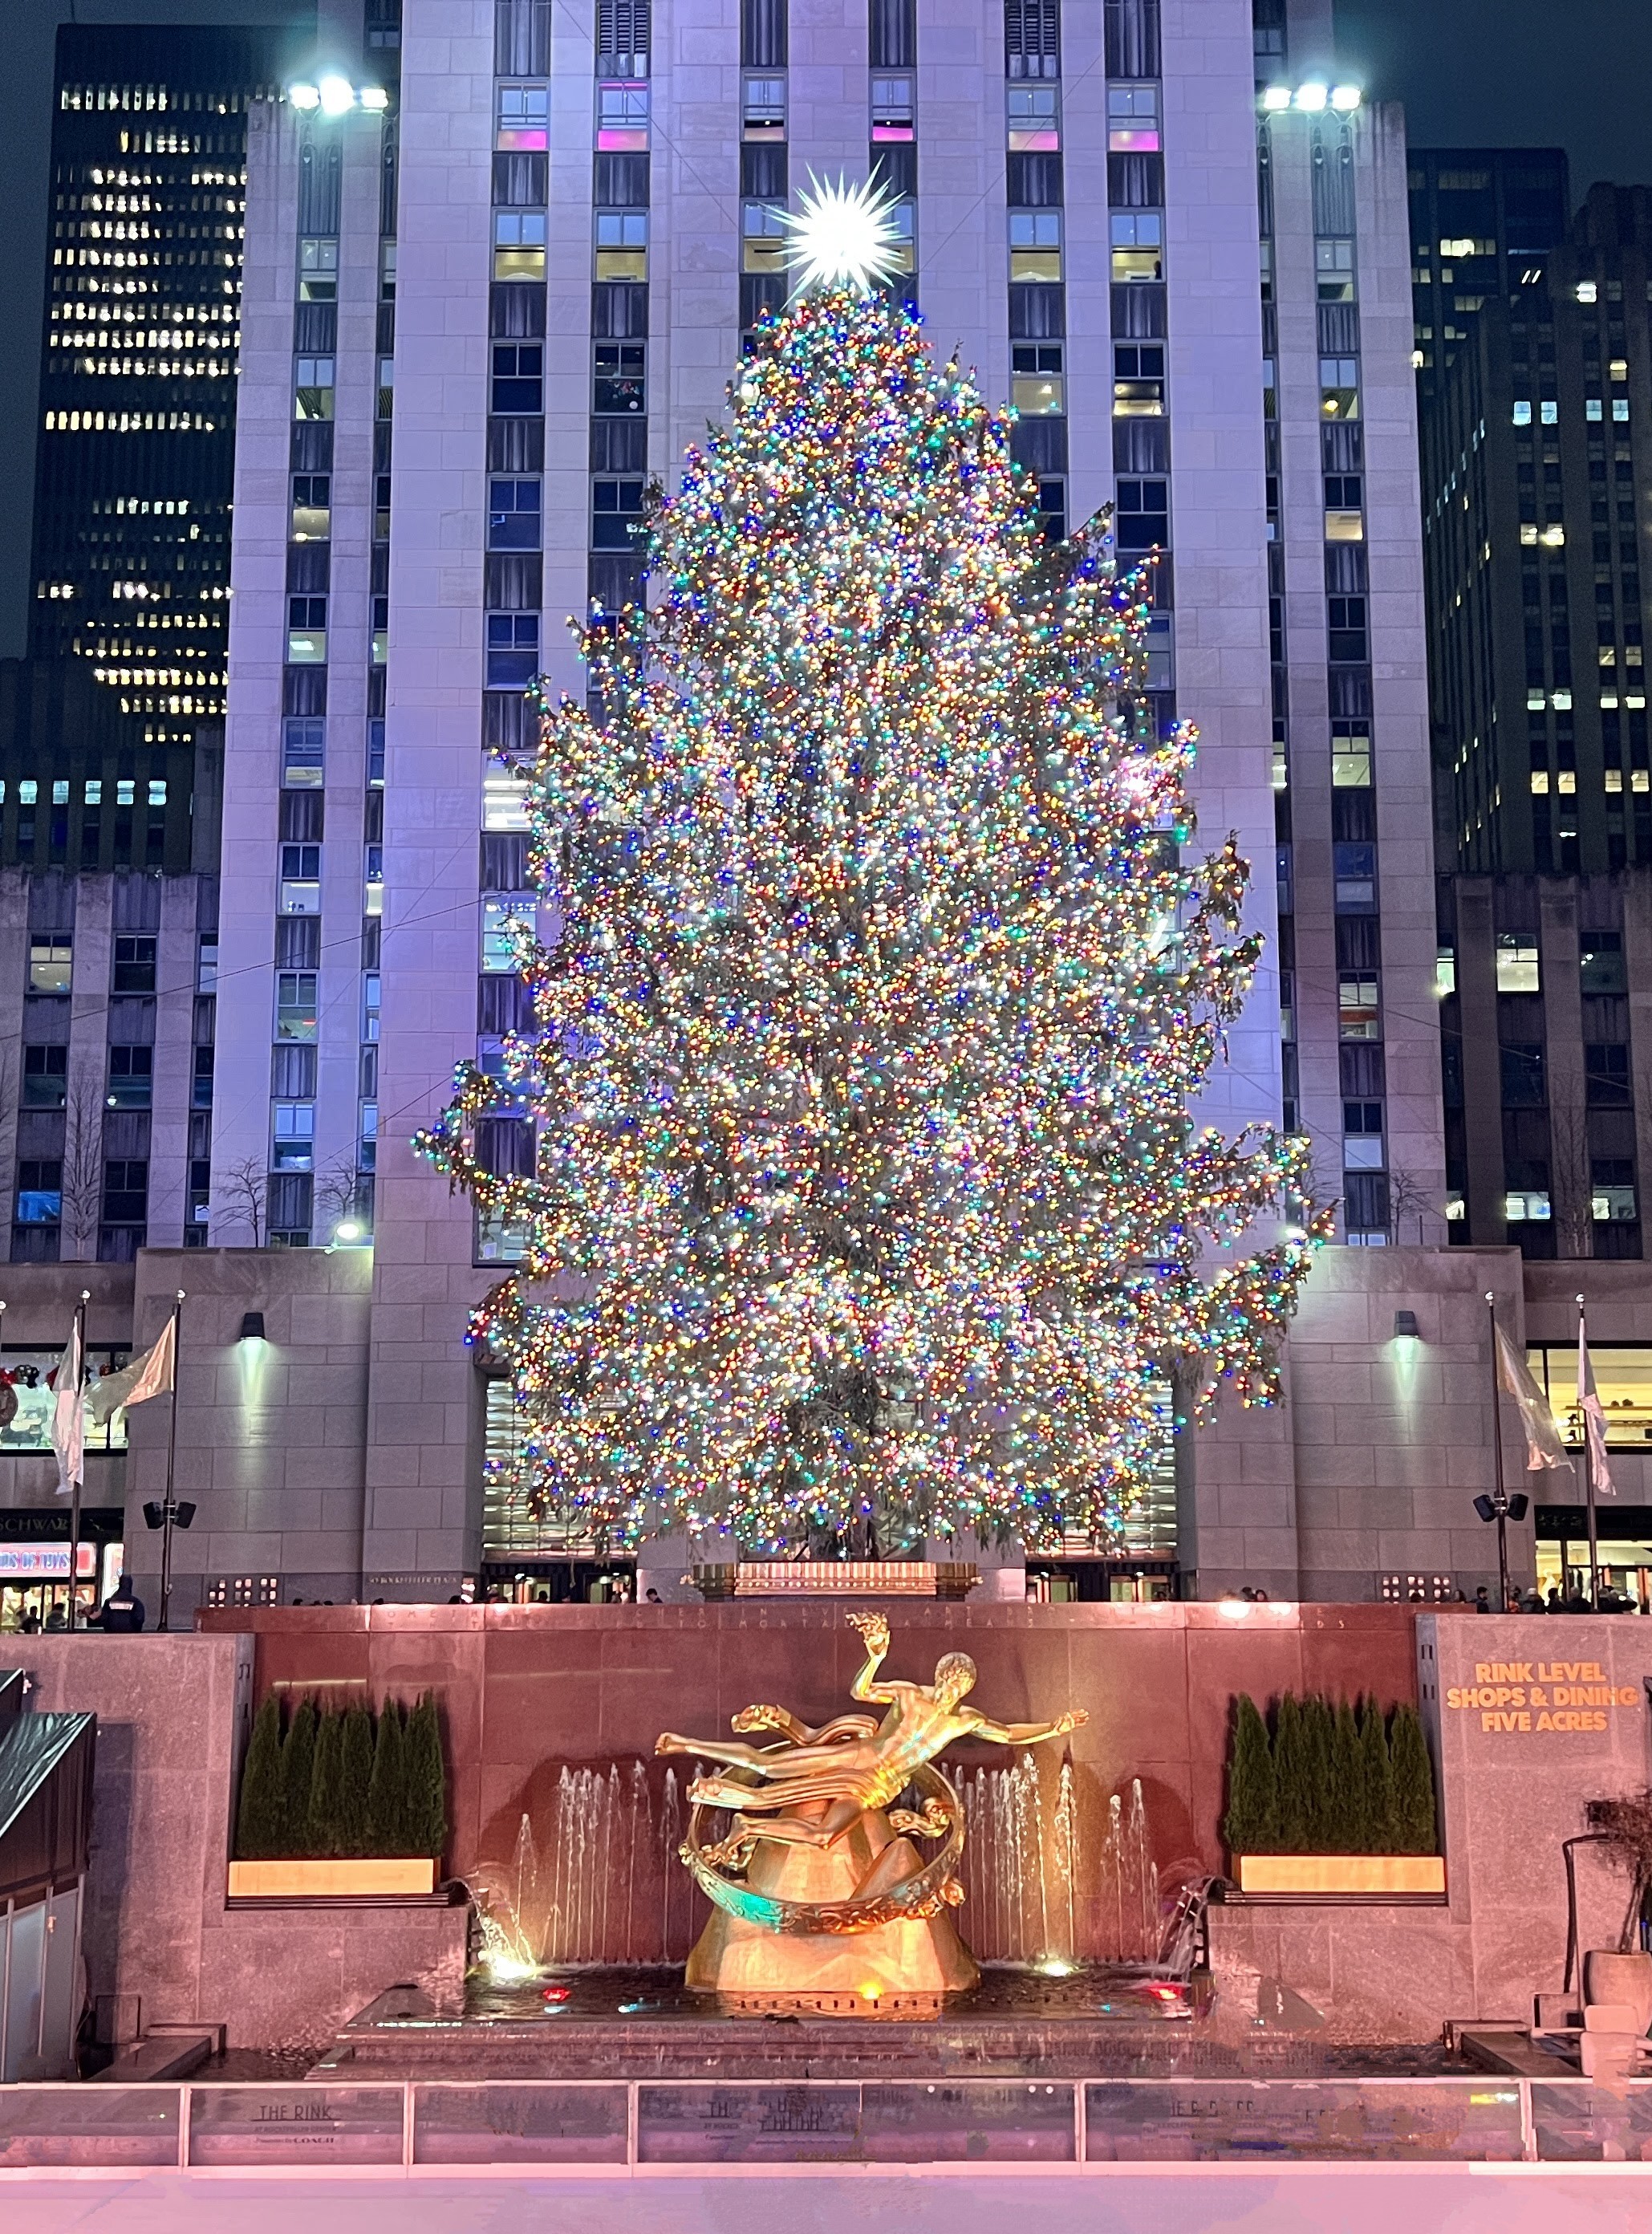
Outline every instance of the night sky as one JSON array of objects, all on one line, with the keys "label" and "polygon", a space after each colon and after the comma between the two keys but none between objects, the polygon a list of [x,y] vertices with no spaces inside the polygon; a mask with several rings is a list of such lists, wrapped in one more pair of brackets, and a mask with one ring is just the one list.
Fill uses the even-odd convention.
[{"label": "night sky", "polygon": [[[1647,116],[1652,83],[1652,4],[1644,0],[1340,0],[1339,66],[1374,97],[1402,99],[1417,146],[1560,145],[1568,152],[1576,199],[1598,178],[1629,183],[1652,181],[1652,129]],[[5,212],[6,315],[0,330],[0,656],[23,650],[24,643],[36,383],[46,238],[46,182],[55,25],[62,20],[245,24],[301,20],[300,0],[0,0],[5,29],[5,69],[0,72],[0,208]]]}]

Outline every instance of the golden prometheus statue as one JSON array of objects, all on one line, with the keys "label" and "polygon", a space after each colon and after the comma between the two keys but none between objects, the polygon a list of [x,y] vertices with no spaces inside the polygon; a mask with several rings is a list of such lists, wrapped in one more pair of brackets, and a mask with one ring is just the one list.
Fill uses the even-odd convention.
[{"label": "golden prometheus statue", "polygon": [[[851,1613],[867,1654],[850,1688],[854,1700],[885,1708],[884,1718],[848,1714],[812,1730],[782,1707],[753,1704],[732,1717],[735,1733],[776,1732],[774,1745],[693,1740],[668,1732],[656,1740],[656,1754],[692,1755],[720,1766],[689,1786],[693,1811],[681,1855],[715,1910],[688,1961],[686,1983],[750,2002],[800,2002],[839,2009],[930,2002],[975,1984],[979,1972],[947,1913],[964,1899],[958,1868],[965,1835],[962,1805],[935,1760],[953,1741],[970,1737],[1009,1746],[1035,1743],[1073,1731],[1088,1718],[1074,1708],[1046,1723],[1001,1724],[963,1702],[977,1679],[974,1661],[960,1651],[944,1656],[930,1684],[875,1680],[890,1648],[889,1623],[881,1613]],[[710,1810],[732,1810],[733,1824],[720,1839],[706,1843]],[[926,1862],[913,1840],[941,1842]],[[910,1786],[920,1805],[893,1806]]]}]

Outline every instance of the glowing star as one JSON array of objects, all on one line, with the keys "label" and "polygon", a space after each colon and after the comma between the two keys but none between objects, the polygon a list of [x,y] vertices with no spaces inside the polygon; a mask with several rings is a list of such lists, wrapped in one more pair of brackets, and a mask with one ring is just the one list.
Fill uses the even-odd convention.
[{"label": "glowing star", "polygon": [[789,235],[786,260],[797,275],[794,297],[817,289],[846,288],[865,296],[878,283],[899,271],[905,242],[893,219],[894,199],[880,182],[868,180],[852,186],[841,175],[836,183],[821,180],[811,171],[811,189],[801,193],[799,212],[780,213]]}]

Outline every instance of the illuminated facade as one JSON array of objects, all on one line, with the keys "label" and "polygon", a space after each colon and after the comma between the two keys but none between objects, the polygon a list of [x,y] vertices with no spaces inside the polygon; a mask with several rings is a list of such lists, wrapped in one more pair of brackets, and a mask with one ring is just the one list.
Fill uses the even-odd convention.
[{"label": "illuminated facade", "polygon": [[59,31],[51,164],[47,313],[40,389],[29,651],[35,659],[83,662],[123,715],[119,749],[87,761],[73,735],[29,741],[34,758],[7,753],[0,857],[24,866],[190,868],[194,739],[223,720],[228,628],[230,528],[248,107],[279,85],[278,42],[272,34],[67,25]]}]

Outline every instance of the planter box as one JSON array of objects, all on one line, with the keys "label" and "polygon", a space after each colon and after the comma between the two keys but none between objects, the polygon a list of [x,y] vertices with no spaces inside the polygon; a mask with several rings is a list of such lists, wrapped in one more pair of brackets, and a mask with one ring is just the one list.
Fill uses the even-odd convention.
[{"label": "planter box", "polygon": [[435,1892],[438,1864],[434,1858],[425,1857],[243,1860],[229,1863],[228,1897],[232,1899],[323,1899],[429,1897]]},{"label": "planter box", "polygon": [[1438,1856],[1331,1856],[1278,1854],[1235,1858],[1240,1892],[1310,1898],[1354,1896],[1366,1898],[1443,1897],[1446,1890],[1444,1858]]}]

